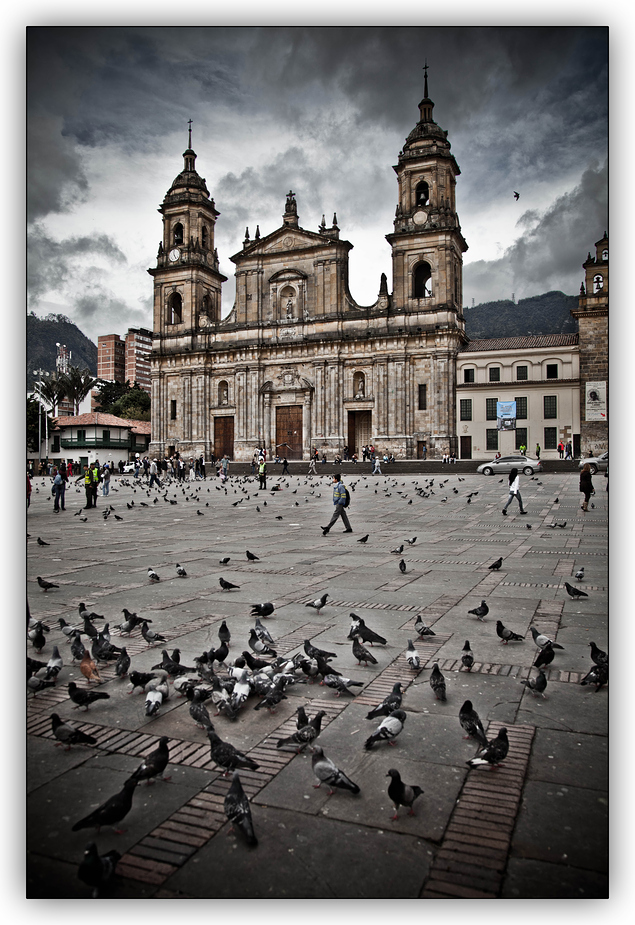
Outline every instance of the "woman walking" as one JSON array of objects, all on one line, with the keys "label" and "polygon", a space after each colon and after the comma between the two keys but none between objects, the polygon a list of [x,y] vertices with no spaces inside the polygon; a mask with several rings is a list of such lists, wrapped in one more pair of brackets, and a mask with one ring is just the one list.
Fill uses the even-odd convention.
[{"label": "woman walking", "polygon": [[584,493],[584,501],[580,508],[584,511],[588,511],[588,505],[591,495],[594,491],[590,466],[587,462],[583,467],[580,474],[579,490]]},{"label": "woman walking", "polygon": [[506,516],[507,514],[507,509],[515,496],[517,498],[519,505],[521,514],[528,514],[523,508],[522,499],[519,490],[519,474],[517,468],[512,468],[509,474],[508,480],[509,482],[509,494],[507,502],[502,510],[502,514]]}]

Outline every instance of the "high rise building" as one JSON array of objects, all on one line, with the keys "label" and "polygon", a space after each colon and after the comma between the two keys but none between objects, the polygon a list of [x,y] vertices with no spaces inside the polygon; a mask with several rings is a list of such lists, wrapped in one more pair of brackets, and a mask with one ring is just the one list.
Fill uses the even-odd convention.
[{"label": "high rise building", "polygon": [[[150,369],[150,354],[152,346],[152,331],[142,328],[129,328],[127,334],[123,337],[118,334],[101,335],[98,339],[98,359],[97,378],[123,383],[129,380],[131,387],[135,382],[150,395],[151,392]],[[95,412],[97,405],[97,392],[92,392],[91,397],[91,410]]]}]

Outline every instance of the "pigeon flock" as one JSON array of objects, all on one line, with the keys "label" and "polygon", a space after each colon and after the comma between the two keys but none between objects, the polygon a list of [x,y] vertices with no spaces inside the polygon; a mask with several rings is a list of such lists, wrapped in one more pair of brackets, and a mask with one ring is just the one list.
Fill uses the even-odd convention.
[{"label": "pigeon flock", "polygon": [[[222,809],[235,834],[250,848],[258,847],[258,820],[239,774],[258,771],[260,765],[241,744],[241,719],[251,710],[265,716],[295,717],[295,730],[287,735],[267,734],[277,750],[309,756],[315,789],[326,785],[329,798],[339,790],[364,800],[363,790],[353,779],[369,751],[402,745],[404,757],[413,758],[413,736],[401,734],[417,725],[420,717],[408,709],[408,688],[425,669],[434,700],[450,708],[466,738],[478,749],[465,763],[470,770],[485,767],[495,772],[509,755],[510,745],[505,726],[490,740],[472,700],[457,694],[455,674],[479,672],[479,640],[463,638],[474,630],[507,646],[526,645],[528,640],[505,601],[492,598],[466,609],[461,642],[444,641],[443,658],[456,658],[456,668],[444,675],[437,660],[416,651],[415,642],[424,648],[438,635],[419,612],[408,625],[413,630],[400,659],[403,678],[363,716],[370,723],[348,755],[339,747],[316,744],[330,718],[326,710],[316,710],[308,686],[321,686],[320,699],[337,698],[350,702],[395,659],[397,642],[371,628],[365,617],[350,611],[350,627],[342,626],[327,590],[300,603],[315,613],[302,615],[305,627],[326,617],[329,626],[338,626],[337,644],[323,650],[318,639],[323,627],[292,648],[275,634],[276,602],[242,603],[241,582],[216,574],[209,592],[236,601],[243,614],[221,618],[210,615],[208,625],[217,637],[184,653],[170,646],[170,623],[159,619],[161,612],[147,607],[101,614],[75,597],[74,613],[51,620],[27,615],[27,695],[39,701],[55,693],[50,716],[52,742],[66,750],[99,747],[97,738],[66,717],[59,694],[63,689],[79,719],[108,713],[110,726],[123,694],[129,694],[152,737],[152,723],[168,711],[187,725],[186,740],[202,735],[209,747],[210,762],[228,783]],[[76,875],[99,898],[111,889],[121,855],[115,849],[100,855],[98,839],[102,827],[121,834],[121,822],[142,803],[136,788],[170,780],[170,736],[160,735],[141,762],[110,796],[99,788],[89,795],[92,810],[78,819],[71,806],[62,809],[71,830],[93,829],[95,839],[87,844]],[[536,650],[530,674],[519,681],[534,698],[546,699],[548,667],[563,647],[533,623],[529,628]],[[179,484],[163,486],[150,502],[126,501],[127,517],[160,501],[174,505],[189,502],[194,517],[213,513],[200,485],[184,489]],[[405,783],[399,768],[389,767],[383,788],[398,820],[401,806],[414,817],[414,803],[425,813],[425,792],[420,783]],[[144,564],[139,586],[160,588],[177,578],[180,590],[201,579],[194,566],[174,561],[169,570],[161,557],[156,566]],[[266,491],[254,491],[252,479],[234,479],[206,490],[240,494],[233,507],[260,495],[257,514],[267,507]],[[592,667],[579,684],[594,686],[597,693],[608,683],[608,654],[589,642]],[[212,560],[235,577],[239,561],[244,575],[260,568],[266,552],[245,550],[241,560],[234,554]],[[460,495],[459,488],[445,489],[448,480],[427,479],[423,486],[417,482],[408,490],[423,500],[444,491],[443,504]],[[403,584],[413,573],[406,559],[418,540],[415,535],[384,551],[398,558]],[[65,574],[55,581],[39,576],[36,581],[50,606],[51,592],[65,593]],[[397,480],[385,481],[382,494],[413,504],[407,492],[397,490]],[[142,480],[120,479],[118,484],[150,499],[152,494]],[[583,603],[589,593],[563,580],[563,589],[570,599]],[[483,572],[502,573],[507,559],[482,562]],[[348,645],[347,665],[355,677],[347,677],[336,666]],[[359,555],[375,541],[371,533],[357,539]],[[56,544],[37,536],[43,560]],[[152,667],[144,654],[156,649],[162,656]],[[367,479],[350,485],[352,491],[371,487]],[[316,483],[306,479],[307,496],[316,494]],[[578,584],[586,579],[584,566],[573,574]],[[478,490],[463,499],[468,505],[478,500]],[[173,486],[182,491],[182,498],[167,496]],[[289,481],[281,481],[275,491],[291,489]]]}]

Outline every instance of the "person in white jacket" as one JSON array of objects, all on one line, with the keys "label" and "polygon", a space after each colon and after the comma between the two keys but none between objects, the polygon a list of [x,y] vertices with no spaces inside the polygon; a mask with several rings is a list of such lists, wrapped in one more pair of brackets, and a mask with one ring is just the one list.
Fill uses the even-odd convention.
[{"label": "person in white jacket", "polygon": [[507,509],[511,503],[514,497],[517,498],[519,505],[521,514],[528,514],[523,508],[522,499],[519,490],[519,474],[517,468],[512,468],[509,474],[509,494],[507,502],[502,510],[502,514],[506,516],[507,514]]}]

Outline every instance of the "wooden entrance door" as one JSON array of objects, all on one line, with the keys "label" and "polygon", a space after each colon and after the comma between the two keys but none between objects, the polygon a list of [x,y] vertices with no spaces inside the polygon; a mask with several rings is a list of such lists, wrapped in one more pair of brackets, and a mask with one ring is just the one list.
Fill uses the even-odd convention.
[{"label": "wooden entrance door", "polygon": [[221,458],[226,454],[231,460],[233,457],[234,429],[234,420],[233,416],[214,417],[214,454],[217,459]]},{"label": "wooden entrance door", "polygon": [[372,413],[369,409],[365,411],[349,411],[348,416],[348,445],[350,454],[355,453],[361,458],[362,450],[363,446],[371,444],[372,422]]},{"label": "wooden entrance door", "polygon": [[460,436],[460,459],[472,459],[472,440],[471,436]]},{"label": "wooden entrance door", "polygon": [[302,459],[302,416],[303,410],[302,405],[276,407],[276,446],[274,450],[281,458],[294,459]]}]

